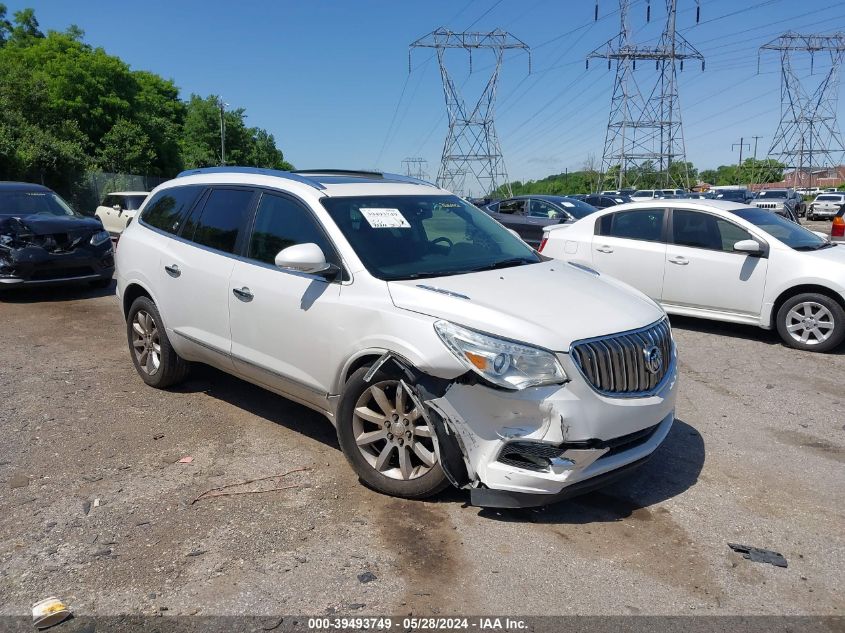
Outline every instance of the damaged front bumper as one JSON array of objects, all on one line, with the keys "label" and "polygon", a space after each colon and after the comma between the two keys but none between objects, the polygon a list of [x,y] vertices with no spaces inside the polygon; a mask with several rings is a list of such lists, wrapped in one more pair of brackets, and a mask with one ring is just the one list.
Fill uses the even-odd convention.
[{"label": "damaged front bumper", "polygon": [[665,439],[673,424],[677,379],[676,361],[657,389],[648,396],[625,398],[605,396],[592,389],[574,368],[566,355],[560,355],[572,380],[564,384],[507,391],[480,384],[452,382],[436,397],[422,397],[423,401],[439,427],[441,460],[447,435],[460,448],[466,473],[464,488],[470,488],[472,504],[491,507],[527,507],[547,504],[591,490],[623,475],[645,462]]},{"label": "damaged front bumper", "polygon": [[0,257],[0,288],[37,285],[45,285],[93,281],[112,278],[114,271],[114,252],[110,243],[97,247],[80,247],[71,252],[59,253],[51,253],[40,247],[32,246],[11,250]]}]

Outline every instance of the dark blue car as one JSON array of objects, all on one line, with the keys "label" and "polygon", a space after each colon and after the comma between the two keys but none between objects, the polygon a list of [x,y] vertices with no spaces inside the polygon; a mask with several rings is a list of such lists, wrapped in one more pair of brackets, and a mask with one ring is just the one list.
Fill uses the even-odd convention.
[{"label": "dark blue car", "polygon": [[99,219],[82,216],[73,210],[65,201],[49,188],[35,184],[11,182],[0,182],[0,290],[22,286],[87,282],[103,287],[110,285],[114,270],[114,253],[110,237]]}]

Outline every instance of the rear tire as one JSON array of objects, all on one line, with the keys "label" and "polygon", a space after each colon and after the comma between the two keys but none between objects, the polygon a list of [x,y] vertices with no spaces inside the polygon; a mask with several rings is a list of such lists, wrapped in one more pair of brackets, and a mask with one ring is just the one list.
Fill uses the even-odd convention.
[{"label": "rear tire", "polygon": [[140,296],[131,304],[127,319],[127,336],[130,355],[137,371],[146,384],[156,388],[163,389],[183,381],[189,372],[190,365],[175,352],[168,338],[159,312],[154,302],[146,296]]},{"label": "rear tire", "polygon": [[377,371],[370,382],[363,381],[369,367],[362,367],[352,374],[345,387],[338,411],[337,426],[338,440],[346,458],[363,483],[381,493],[411,499],[420,499],[432,496],[447,487],[449,483],[442,469],[433,446],[434,429],[430,428],[399,385],[398,380],[383,371]]},{"label": "rear tire", "polygon": [[845,338],[845,311],[839,303],[828,296],[816,293],[802,293],[787,300],[779,309],[776,316],[776,322],[778,333],[787,345],[804,351],[825,352],[832,350],[842,343]]}]

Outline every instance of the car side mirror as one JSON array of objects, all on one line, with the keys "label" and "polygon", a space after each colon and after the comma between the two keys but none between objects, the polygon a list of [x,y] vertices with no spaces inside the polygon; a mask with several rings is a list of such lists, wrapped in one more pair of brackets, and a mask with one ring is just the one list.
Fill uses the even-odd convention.
[{"label": "car side mirror", "polygon": [[311,274],[319,274],[339,271],[338,267],[326,261],[325,256],[321,248],[316,243],[304,243],[287,247],[279,252],[274,259],[275,264],[278,268]]},{"label": "car side mirror", "polygon": [[734,251],[748,254],[749,255],[757,256],[762,255],[763,249],[760,243],[752,239],[742,240],[735,243],[733,247]]}]

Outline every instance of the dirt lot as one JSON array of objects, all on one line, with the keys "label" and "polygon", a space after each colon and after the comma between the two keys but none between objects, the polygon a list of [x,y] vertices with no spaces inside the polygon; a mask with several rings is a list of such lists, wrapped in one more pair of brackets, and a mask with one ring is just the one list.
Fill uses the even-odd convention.
[{"label": "dirt lot", "polygon": [[[431,502],[407,502],[382,496],[360,486],[340,452],[331,425],[316,413],[216,371],[199,367],[184,387],[163,393],[143,386],[129,359],[122,320],[114,296],[94,291],[54,289],[19,293],[0,299],[0,607],[0,614],[26,614],[34,601],[53,594],[65,598],[79,614],[410,614],[687,614],[845,614],[845,349],[824,357],[784,348],[775,334],[752,328],[672,318],[681,357],[681,387],[676,426],[651,462],[631,478],[595,494],[540,510],[491,512],[466,505],[467,495],[452,490]],[[299,468],[309,469],[254,486],[299,485],[282,491],[193,500],[209,488]],[[787,569],[751,562],[729,551],[727,541],[779,550],[790,562]]]}]

